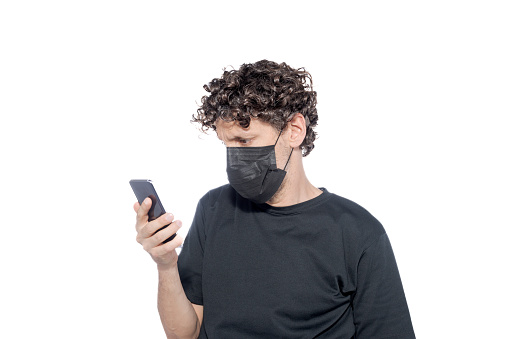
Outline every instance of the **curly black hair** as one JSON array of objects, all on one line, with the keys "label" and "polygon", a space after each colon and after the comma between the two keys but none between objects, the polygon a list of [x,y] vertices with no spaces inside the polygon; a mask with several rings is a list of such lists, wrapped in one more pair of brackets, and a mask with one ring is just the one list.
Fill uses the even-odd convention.
[{"label": "curly black hair", "polygon": [[304,116],[306,123],[306,136],[300,147],[304,156],[308,155],[314,147],[316,133],[313,129],[317,124],[318,117],[316,107],[317,102],[316,93],[312,87],[312,77],[304,68],[294,69],[284,63],[280,64],[266,60],[262,60],[251,64],[244,64],[237,70],[233,69],[228,72],[225,68],[221,78],[216,78],[202,87],[211,94],[202,97],[201,101],[202,105],[197,109],[197,114],[192,116],[192,122],[197,122],[201,124],[202,131],[206,132],[209,128],[216,129],[215,122],[219,119],[230,121],[237,121],[241,127],[246,128],[250,125],[251,117],[255,117],[270,124],[278,130],[284,129],[295,113],[300,113]]}]

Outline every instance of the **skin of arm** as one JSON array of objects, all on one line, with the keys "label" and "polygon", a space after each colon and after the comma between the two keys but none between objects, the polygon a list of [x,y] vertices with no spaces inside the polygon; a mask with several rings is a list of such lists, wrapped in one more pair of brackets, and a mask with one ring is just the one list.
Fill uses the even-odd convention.
[{"label": "skin of arm", "polygon": [[[167,213],[155,220],[148,222],[148,211],[151,205],[151,199],[147,198],[142,204],[134,203],[134,209],[137,215],[136,222],[137,240],[150,255],[157,264],[159,276],[158,299],[158,309],[163,327],[168,338],[197,338],[199,334],[203,315],[203,306],[191,304],[184,292],[179,276],[177,264],[178,256],[175,249],[183,243],[183,238],[178,235],[172,240],[163,245],[162,242],[177,232],[182,225],[180,220],[174,221],[174,217],[171,213]],[[156,233],[160,228],[169,224],[166,228]]]}]

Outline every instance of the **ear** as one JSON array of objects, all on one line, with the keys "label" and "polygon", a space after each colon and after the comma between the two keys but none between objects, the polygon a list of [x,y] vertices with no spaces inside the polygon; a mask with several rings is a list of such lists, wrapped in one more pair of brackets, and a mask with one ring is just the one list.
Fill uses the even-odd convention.
[{"label": "ear", "polygon": [[304,116],[300,113],[296,113],[288,123],[287,127],[289,135],[289,143],[292,148],[297,148],[301,145],[305,138],[306,134],[306,122]]}]

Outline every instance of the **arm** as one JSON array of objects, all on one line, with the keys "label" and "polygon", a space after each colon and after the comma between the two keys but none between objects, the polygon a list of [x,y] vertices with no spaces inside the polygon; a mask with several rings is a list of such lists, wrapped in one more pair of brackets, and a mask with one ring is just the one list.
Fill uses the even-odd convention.
[{"label": "arm", "polygon": [[[148,217],[147,213],[151,205],[151,200],[147,197],[141,206],[137,203],[133,207],[137,214],[136,220],[137,240],[150,255],[157,264],[159,275],[158,308],[164,330],[168,338],[197,338],[199,334],[201,323],[203,316],[203,307],[191,304],[184,293],[180,279],[177,266],[178,256],[175,249],[182,244],[183,238],[178,235],[172,240],[163,245],[162,242],[166,239],[175,234],[182,224],[179,220],[175,221],[173,215],[168,213],[148,223]],[[171,223],[168,227],[156,233],[154,232]]]},{"label": "arm", "polygon": [[167,269],[159,269],[158,309],[163,327],[168,338],[197,338],[200,331],[201,324],[203,317],[203,306],[199,305],[191,304],[187,298],[182,287],[177,267]]},{"label": "arm", "polygon": [[387,234],[383,234],[362,253],[357,266],[357,288],[352,302],[356,334],[356,338],[372,338],[411,339],[415,337],[405,296],[396,262]]}]

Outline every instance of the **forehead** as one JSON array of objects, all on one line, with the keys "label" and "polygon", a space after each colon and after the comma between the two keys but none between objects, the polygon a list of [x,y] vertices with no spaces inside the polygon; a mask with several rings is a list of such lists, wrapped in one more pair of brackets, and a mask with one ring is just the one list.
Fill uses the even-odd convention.
[{"label": "forehead", "polygon": [[238,122],[234,121],[229,122],[219,119],[216,122],[216,132],[219,139],[224,140],[228,140],[236,138],[244,138],[253,137],[261,135],[266,135],[271,136],[276,133],[275,128],[268,123],[252,117],[249,127],[245,128],[241,127]]}]

